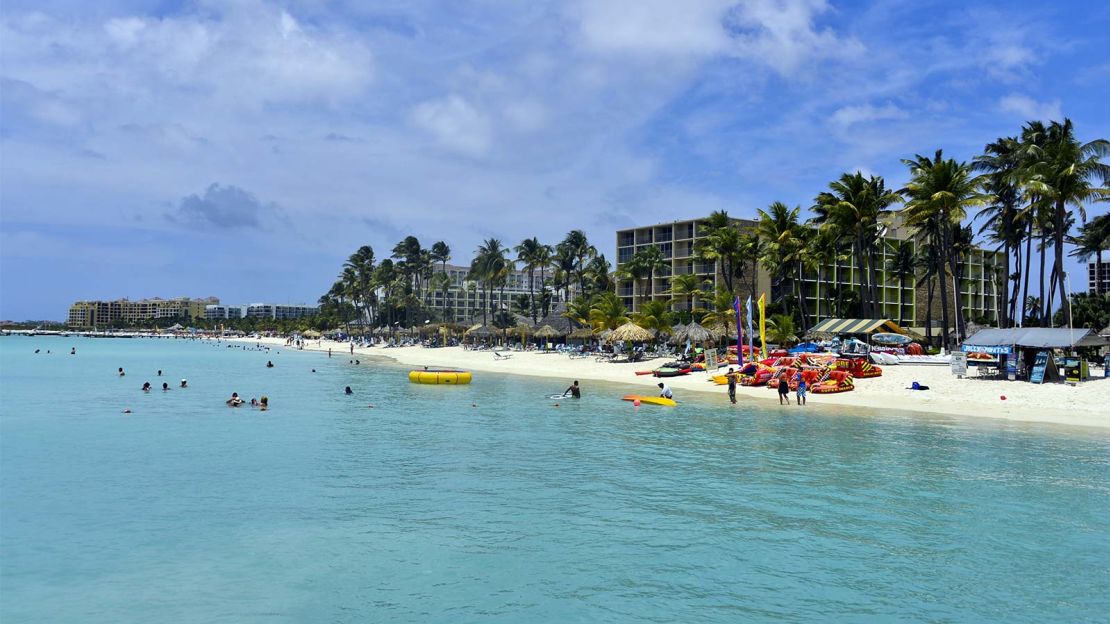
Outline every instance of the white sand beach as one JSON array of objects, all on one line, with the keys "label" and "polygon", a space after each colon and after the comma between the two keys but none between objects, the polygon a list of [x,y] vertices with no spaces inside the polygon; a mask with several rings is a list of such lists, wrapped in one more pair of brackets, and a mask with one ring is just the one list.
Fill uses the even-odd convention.
[{"label": "white sand beach", "polygon": [[[1091,370],[1096,378],[1073,387],[1059,382],[1037,385],[1031,383],[956,377],[944,366],[897,365],[884,367],[882,377],[857,380],[854,391],[839,394],[809,395],[807,409],[819,409],[824,405],[904,410],[951,415],[1090,427],[1110,428],[1110,379],[1103,378],[1101,369]],[[376,347],[354,349],[356,355],[386,357],[404,365],[455,367],[471,371],[544,377],[559,380],[553,393],[561,390],[573,380],[597,380],[643,387],[643,394],[650,394],[660,380],[651,376],[636,376],[635,371],[649,370],[660,365],[664,360],[625,364],[598,362],[591,358],[570,358],[562,353],[512,352],[509,359],[497,359],[493,352],[466,350],[460,347],[435,348],[413,347],[388,348]],[[706,372],[666,379],[680,402],[685,392],[712,393],[727,401],[726,387],[712,384]],[[777,404],[777,393],[765,387],[739,387],[738,398],[742,401],[758,400]],[[330,347],[336,357],[349,357],[349,342],[306,341],[304,350],[327,351]],[[286,348],[284,338],[245,339],[239,341]],[[907,388],[915,381],[930,387],[928,391],[914,391]]]}]

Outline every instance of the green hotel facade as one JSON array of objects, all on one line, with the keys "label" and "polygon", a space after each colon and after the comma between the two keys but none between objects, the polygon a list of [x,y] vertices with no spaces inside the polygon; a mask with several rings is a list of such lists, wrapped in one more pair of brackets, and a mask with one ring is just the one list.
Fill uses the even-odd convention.
[{"label": "green hotel facade", "polygon": [[[696,258],[695,245],[709,233],[705,218],[701,218],[623,229],[616,232],[616,265],[618,269],[630,260],[637,251],[652,245],[659,246],[668,264],[655,275],[648,294],[647,280],[617,280],[617,294],[629,309],[635,312],[646,299],[671,300],[671,278],[676,275],[693,273],[704,279],[704,291],[711,292],[722,282],[715,262],[702,263]],[[916,254],[917,242],[895,213],[888,221],[883,235],[874,242],[880,247],[877,259],[878,292],[882,318],[888,318],[902,325],[923,330],[927,318],[928,284],[922,282],[920,274],[901,282],[885,269],[901,246],[908,245]],[[1000,253],[976,247],[965,254],[959,301],[968,320],[981,319],[994,324],[998,319],[1005,260]],[[802,280],[807,312],[812,325],[827,318],[856,315],[838,309],[837,301],[852,297],[848,293],[859,290],[861,274],[857,259],[849,253],[839,261],[804,271]],[[733,282],[742,300],[750,294],[755,299],[762,293],[767,293],[769,310],[773,310],[783,294],[772,282],[770,273],[761,265],[755,266],[755,288],[753,293],[751,276],[752,264],[746,264],[744,276]],[[935,329],[941,326],[941,305],[935,279],[931,321]],[[756,220],[733,219],[733,225],[746,234],[755,232]],[[693,303],[686,297],[676,297],[673,305],[675,310],[689,310]],[[949,297],[953,291],[953,284],[948,284]]]}]

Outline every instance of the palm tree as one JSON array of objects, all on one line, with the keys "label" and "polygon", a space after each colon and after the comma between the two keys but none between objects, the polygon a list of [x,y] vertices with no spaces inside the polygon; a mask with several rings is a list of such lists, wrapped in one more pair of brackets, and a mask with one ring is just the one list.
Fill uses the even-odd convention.
[{"label": "palm tree", "polygon": [[[839,264],[846,258],[844,238],[841,234],[837,225],[833,223],[826,223],[818,228],[814,235],[810,237],[806,252],[816,267],[816,283],[824,286],[824,267],[831,265],[833,269],[832,281],[838,296],[840,288],[839,281]],[[822,313],[822,302],[828,298],[821,293],[817,293],[816,301],[815,322],[822,320],[827,316]],[[834,316],[839,313],[834,310],[832,314]]]},{"label": "palm tree", "polygon": [[596,331],[607,329],[614,329],[630,321],[627,309],[616,294],[607,292],[599,295],[593,300],[589,314],[590,323]]},{"label": "palm tree", "polygon": [[886,269],[887,274],[897,279],[899,284],[899,305],[898,309],[899,325],[905,325],[905,285],[907,280],[914,278],[916,271],[916,260],[911,243],[907,241],[899,243],[893,256],[889,258]]},{"label": "palm tree", "polygon": [[938,268],[939,284],[945,324],[944,332],[947,340],[948,323],[947,280],[949,276],[956,282],[953,294],[955,322],[958,335],[964,335],[964,321],[958,286],[961,270],[956,239],[969,209],[986,204],[991,200],[990,195],[981,192],[983,179],[975,176],[968,164],[943,158],[942,150],[937,150],[932,159],[919,155],[912,160],[902,160],[910,170],[911,179],[901,193],[908,199],[904,210],[907,225],[917,229],[919,235],[932,236],[937,247],[938,261],[948,269]]},{"label": "palm tree", "polygon": [[668,310],[667,303],[661,300],[653,300],[645,302],[640,306],[640,310],[631,315],[632,321],[643,328],[657,332],[667,330],[671,327],[670,314]]},{"label": "palm tree", "polygon": [[750,264],[748,272],[750,282],[748,294],[754,297],[756,293],[758,285],[758,266],[760,259],[764,254],[766,250],[766,245],[757,232],[752,232],[743,236],[741,240],[740,255],[741,258],[746,258]]},{"label": "palm tree", "polygon": [[631,264],[639,270],[641,277],[646,280],[647,287],[640,292],[645,301],[651,299],[654,294],[653,290],[654,280],[657,271],[660,271],[667,266],[665,257],[661,249],[656,245],[650,245],[637,251],[632,258]]},{"label": "palm tree", "polygon": [[534,265],[540,270],[540,284],[542,315],[543,317],[547,316],[550,310],[551,299],[547,294],[546,286],[547,288],[546,270],[552,266],[554,250],[550,245],[542,245],[535,250]]},{"label": "palm tree", "polygon": [[352,289],[353,302],[359,312],[364,321],[371,321],[369,312],[373,297],[372,283],[375,259],[372,247],[364,244],[352,254],[344,264],[344,268],[353,270]]},{"label": "palm tree", "polygon": [[[564,292],[564,300],[570,301],[570,287],[573,281],[575,268],[576,258],[572,249],[562,243],[556,246],[552,259],[552,263],[554,271],[553,280],[553,285],[556,290],[562,289]],[[579,293],[583,295],[586,293]]]},{"label": "palm tree", "polygon": [[882,217],[890,212],[890,207],[900,200],[898,194],[886,188],[883,178],[875,176],[865,177],[858,171],[854,174],[844,174],[836,181],[829,184],[829,191],[818,194],[812,209],[817,215],[814,222],[836,224],[840,232],[852,241],[853,255],[859,272],[860,298],[864,308],[864,313],[874,319],[879,315],[877,281],[877,245],[872,244],[880,237]]},{"label": "palm tree", "polygon": [[735,316],[735,309],[733,307],[736,295],[723,286],[718,286],[709,301],[709,308],[706,314],[701,318],[701,323],[705,325],[721,325],[725,330],[726,337],[732,335],[730,324]]},{"label": "palm tree", "polygon": [[[757,231],[766,242],[766,250],[761,260],[764,266],[771,274],[773,283],[779,284],[784,313],[786,313],[787,298],[781,294],[782,286],[789,278],[792,282],[800,251],[800,226],[798,221],[800,207],[790,208],[781,202],[774,202],[766,210],[758,209],[759,219]],[[789,291],[793,292],[793,282]]]},{"label": "palm tree", "polygon": [[499,239],[489,238],[480,245],[472,262],[468,278],[477,281],[481,286],[485,300],[482,306],[483,318],[483,325],[488,323],[487,311],[492,307],[492,298],[494,289],[503,285],[509,263],[506,257],[508,250],[504,247]]},{"label": "palm tree", "polygon": [[708,233],[696,242],[693,250],[696,259],[701,263],[714,262],[723,283],[729,292],[735,292],[734,279],[740,275],[745,252],[743,235],[733,224],[726,211],[714,211],[704,223]]},{"label": "palm tree", "polygon": [[676,275],[671,278],[671,287],[669,292],[674,298],[672,302],[677,300],[678,297],[683,297],[689,300],[689,310],[694,313],[698,308],[699,298],[705,295],[703,287],[708,283],[704,278],[696,274],[686,274]]},{"label": "palm tree", "polygon": [[786,314],[773,314],[767,320],[767,329],[768,335],[760,338],[766,342],[782,346],[789,346],[799,341],[795,330],[793,317]]},{"label": "palm tree", "polygon": [[590,313],[592,308],[592,304],[591,300],[585,297],[578,297],[573,300],[567,302],[566,310],[563,314],[564,317],[569,319],[575,325],[581,327],[587,327],[591,325],[590,318]]},{"label": "palm tree", "polygon": [[589,261],[586,268],[586,281],[589,288],[590,292],[605,292],[614,290],[614,285],[611,273],[612,266],[606,258],[604,254],[599,254]]},{"label": "palm tree", "polygon": [[533,323],[538,322],[538,309],[535,296],[535,271],[541,267],[541,263],[546,261],[541,257],[541,249],[547,248],[547,255],[550,255],[550,247],[540,243],[536,237],[524,240],[514,248],[518,255],[517,259],[529,277],[529,298]]},{"label": "palm tree", "polygon": [[[1099,160],[1110,155],[1110,142],[1104,139],[1098,139],[1082,144],[1075,136],[1073,123],[1066,117],[1063,122],[1051,122],[1045,133],[1045,145],[1041,154],[1031,153],[1032,164],[1028,167],[1033,189],[1044,197],[1051,208],[1054,249],[1053,271],[1055,276],[1055,283],[1050,285],[1050,293],[1058,288],[1061,305],[1065,312],[1065,317],[1070,318],[1070,311],[1066,291],[1064,275],[1064,242],[1068,235],[1067,219],[1069,214],[1067,207],[1072,206],[1086,219],[1085,202],[1110,196],[1110,190],[1104,187],[1110,183],[1110,166]],[[1092,183],[1095,179],[1104,186],[1096,186]]]},{"label": "palm tree", "polygon": [[[1005,313],[999,316],[999,327],[1008,327],[1014,324],[1019,294],[1018,286],[1021,280],[1021,245],[1025,236],[1025,219],[1019,206],[1022,194],[1021,181],[1021,143],[1016,137],[1003,137],[985,146],[984,154],[974,159],[973,170],[987,172],[983,188],[993,197],[990,204],[977,215],[987,217],[979,233],[989,231],[991,240],[997,244],[996,250],[1002,249],[1005,262],[1004,273],[1006,289],[1005,296],[1007,304]],[[1016,257],[1015,270],[1011,276],[1010,265],[1011,255]]]},{"label": "palm tree", "polygon": [[590,244],[586,235],[582,230],[575,229],[568,233],[562,242],[557,245],[558,250],[573,260],[573,272],[576,277],[581,292],[585,293],[585,272],[586,262],[597,255],[597,249]]},{"label": "palm tree", "polygon": [[1095,295],[1102,295],[1102,281],[1100,273],[1102,269],[1102,252],[1110,248],[1110,214],[1104,214],[1096,217],[1081,227],[1079,236],[1074,241],[1076,247],[1071,255],[1085,261],[1093,255],[1097,257],[1095,287]]}]

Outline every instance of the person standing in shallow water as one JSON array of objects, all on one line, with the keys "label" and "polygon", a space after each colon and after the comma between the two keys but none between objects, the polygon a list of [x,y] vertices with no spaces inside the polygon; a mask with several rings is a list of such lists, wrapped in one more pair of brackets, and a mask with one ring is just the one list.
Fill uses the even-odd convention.
[{"label": "person standing in shallow water", "polygon": [[728,396],[732,405],[737,403],[736,397],[737,381],[738,375],[731,366],[726,374],[728,389]]},{"label": "person standing in shallow water", "polygon": [[571,397],[576,398],[581,398],[581,392],[578,379],[577,381],[576,379],[568,389],[564,391],[563,396],[565,397],[569,393]]},{"label": "person standing in shallow water", "polygon": [[790,405],[789,391],[790,391],[788,380],[785,371],[779,373],[778,378],[778,394],[781,406],[783,404]]}]

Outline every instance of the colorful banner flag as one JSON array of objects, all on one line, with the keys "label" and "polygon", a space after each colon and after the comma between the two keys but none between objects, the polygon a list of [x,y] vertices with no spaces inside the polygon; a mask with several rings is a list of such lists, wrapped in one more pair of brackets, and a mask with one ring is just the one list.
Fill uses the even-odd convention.
[{"label": "colorful banner flag", "polygon": [[737,337],[736,343],[738,360],[738,365],[743,366],[743,358],[742,345],[743,345],[742,330],[740,300],[738,294],[734,299],[734,303]]},{"label": "colorful banner flag", "polygon": [[748,338],[749,356],[754,360],[754,351],[753,320],[752,296],[750,294],[746,301],[747,319],[747,328]]},{"label": "colorful banner flag", "polygon": [[768,356],[767,354],[766,337],[766,324],[765,301],[765,293],[762,293],[758,301],[758,306],[760,318],[761,355],[765,360]]}]

